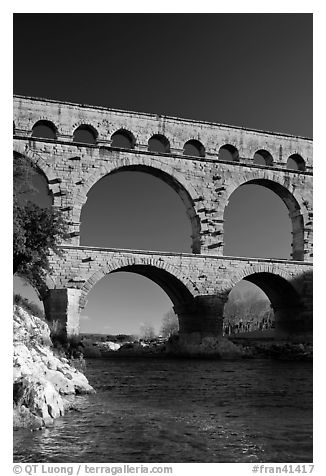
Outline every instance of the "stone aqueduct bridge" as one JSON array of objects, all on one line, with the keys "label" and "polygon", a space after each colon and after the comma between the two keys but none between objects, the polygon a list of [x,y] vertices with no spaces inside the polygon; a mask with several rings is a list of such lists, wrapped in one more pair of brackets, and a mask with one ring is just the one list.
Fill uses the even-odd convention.
[{"label": "stone aqueduct bridge", "polygon": [[[70,225],[70,241],[62,245],[63,256],[51,256],[52,271],[47,282],[47,290],[42,296],[48,318],[63,320],[68,334],[79,333],[79,314],[87,301],[87,294],[104,275],[124,270],[137,273],[149,278],[161,286],[171,299],[180,322],[180,332],[186,337],[194,336],[219,335],[222,331],[223,307],[233,286],[242,279],[255,283],[267,294],[273,306],[279,332],[294,336],[312,329],[312,143],[310,139],[197,121],[19,96],[14,96],[14,153],[31,159],[44,174],[53,197],[53,205],[63,210]],[[136,170],[152,174],[163,180],[177,192],[182,200],[192,225],[192,253],[178,253],[98,248],[79,245],[80,215],[89,190],[104,176],[122,170]],[[279,196],[287,206],[292,223],[292,260],[283,260],[227,257],[223,255],[223,220],[225,208],[232,193],[239,187],[249,183],[267,187]],[[36,132],[41,125],[49,127],[53,138],[42,138]],[[153,138],[160,145],[160,152],[153,151],[150,145]],[[117,146],[115,140],[118,135],[125,140],[124,147]],[[89,136],[87,143],[78,138],[81,130]],[[256,163],[257,151],[261,162]]]}]

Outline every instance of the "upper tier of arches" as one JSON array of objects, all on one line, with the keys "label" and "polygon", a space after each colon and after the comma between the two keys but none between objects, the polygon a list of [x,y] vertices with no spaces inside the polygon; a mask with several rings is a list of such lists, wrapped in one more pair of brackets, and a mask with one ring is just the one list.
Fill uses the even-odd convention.
[{"label": "upper tier of arches", "polygon": [[[126,127],[121,127],[114,130],[107,130],[105,134],[97,127],[91,124],[82,122],[75,125],[68,135],[59,133],[59,129],[55,123],[47,119],[40,119],[35,122],[28,133],[32,138],[53,141],[60,140],[71,141],[80,146],[97,146],[111,147],[126,150],[133,150],[158,154],[175,154],[193,158],[219,160],[223,162],[246,163],[258,167],[281,167],[291,171],[304,172],[309,168],[306,158],[297,150],[292,150],[286,155],[281,152],[282,147],[276,152],[274,146],[262,148],[259,142],[250,146],[251,152],[245,151],[242,143],[231,142],[215,143],[212,150],[212,146],[208,147],[198,138],[190,137],[182,142],[178,147],[172,147],[173,138],[160,132],[152,132],[146,139],[146,143],[134,132]],[[14,123],[14,134],[17,134],[17,129]]]}]

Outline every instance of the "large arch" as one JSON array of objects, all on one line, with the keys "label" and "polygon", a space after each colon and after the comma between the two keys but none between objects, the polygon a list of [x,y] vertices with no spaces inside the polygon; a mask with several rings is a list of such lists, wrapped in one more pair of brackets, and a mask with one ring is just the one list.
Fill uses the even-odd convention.
[{"label": "large arch", "polygon": [[[187,316],[184,312],[180,313],[180,309],[195,309],[195,298],[199,292],[195,285],[176,268],[163,262],[158,259],[149,258],[144,260],[144,258],[138,260],[136,256],[112,261],[106,266],[99,269],[95,272],[87,279],[82,287],[79,302],[79,312],[87,305],[87,295],[96,284],[106,275],[121,272],[126,272],[138,274],[149,279],[155,283],[165,292],[172,302],[179,320],[179,326],[181,333],[187,326]],[[193,316],[189,315],[190,319]]]},{"label": "large arch", "polygon": [[301,286],[299,282],[293,278],[292,273],[287,272],[283,267],[270,263],[264,263],[246,267],[236,274],[230,280],[230,285],[228,291],[230,292],[233,287],[242,280],[253,283],[263,291],[269,299],[274,312],[276,326],[276,330],[281,333],[291,334],[302,331],[302,313],[304,310],[304,305],[301,298]]},{"label": "large arch", "polygon": [[304,220],[300,205],[294,194],[286,187],[286,182],[282,183],[275,180],[273,175],[272,179],[268,177],[250,178],[233,186],[228,192],[228,197],[224,207],[223,218],[225,215],[226,207],[233,193],[240,187],[247,185],[258,185],[266,188],[272,191],[281,199],[288,209],[292,225],[292,251],[291,255],[293,260],[302,261],[304,260]]},{"label": "large arch", "polygon": [[44,175],[49,185],[50,184],[56,181],[56,176],[54,173],[52,164],[46,162],[41,155],[34,151],[30,149],[21,142],[15,140],[13,150],[14,153],[27,158],[34,164],[39,168]]},{"label": "large arch", "polygon": [[39,300],[43,302],[46,298],[48,294],[49,291],[55,288],[55,282],[53,277],[48,273],[45,276],[45,281],[41,283],[30,283],[28,279],[24,276],[17,272],[13,275],[15,276],[26,281],[29,285],[33,287],[39,299]]},{"label": "large arch", "polygon": [[66,202],[65,199],[65,192],[62,192],[61,181],[54,172],[53,167],[38,153],[33,151],[27,147],[24,147],[21,142],[18,141],[14,143],[13,151],[14,155],[17,154],[18,156],[25,157],[33,163],[45,179],[52,198],[52,205],[55,207],[64,207],[61,209],[65,209]]},{"label": "large arch", "polygon": [[84,183],[81,200],[79,196],[75,202],[83,204],[74,212],[79,214],[75,217],[76,221],[81,221],[82,206],[86,201],[89,190],[101,179],[110,174],[117,173],[121,171],[134,171],[143,172],[154,176],[160,179],[175,190],[181,199],[185,206],[186,212],[190,220],[192,231],[192,252],[196,254],[200,254],[200,219],[195,209],[195,203],[194,199],[196,193],[192,186],[186,182],[181,174],[176,172],[170,167],[165,165],[158,167],[158,162],[146,158],[141,161],[133,162],[131,159],[118,162],[111,162],[102,167],[98,170]]},{"label": "large arch", "polygon": [[[16,159],[20,159],[24,162],[27,161],[33,169],[31,173],[30,179],[33,181],[36,176],[38,176],[38,184],[34,182],[31,187],[30,191],[32,191],[33,187],[38,188],[38,187],[43,188],[43,195],[42,199],[44,200],[37,204],[42,207],[49,207],[54,205],[54,198],[53,191],[49,182],[48,176],[46,174],[44,170],[39,164],[43,165],[42,161],[38,161],[30,154],[18,152],[15,149],[13,152],[14,161]],[[48,195],[49,203],[46,203],[47,201],[44,195]],[[41,178],[41,182],[39,182],[39,178]]]},{"label": "large arch", "polygon": [[149,257],[145,260],[143,257],[139,258],[135,255],[131,255],[130,258],[121,258],[111,261],[105,266],[99,268],[86,279],[81,289],[80,304],[81,309],[86,305],[87,299],[87,295],[94,285],[107,274],[122,271],[134,272],[150,278],[165,290],[173,302],[184,298],[187,301],[191,300],[199,294],[199,290],[193,282],[182,274],[177,268],[162,261],[162,260]]}]

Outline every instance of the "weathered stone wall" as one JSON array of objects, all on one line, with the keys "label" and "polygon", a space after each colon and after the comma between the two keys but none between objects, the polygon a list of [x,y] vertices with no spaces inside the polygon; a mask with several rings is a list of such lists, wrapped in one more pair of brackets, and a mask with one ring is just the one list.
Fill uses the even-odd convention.
[{"label": "weathered stone wall", "polygon": [[169,140],[171,153],[182,154],[184,143],[192,139],[198,140],[204,145],[206,157],[215,159],[221,146],[228,144],[233,145],[238,149],[241,161],[252,163],[253,154],[258,150],[264,149],[269,151],[273,157],[275,166],[286,167],[287,157],[298,152],[305,160],[308,171],[312,166],[312,141],[304,138],[276,133],[266,132],[213,123],[169,117],[154,114],[140,113],[117,110],[101,107],[81,105],[57,101],[15,96],[14,101],[14,125],[16,134],[31,136],[33,125],[40,120],[47,120],[53,123],[57,130],[57,137],[60,142],[71,142],[75,129],[81,125],[91,125],[97,132],[97,145],[111,145],[111,135],[121,128],[132,132],[136,141],[135,150],[147,150],[149,139],[156,134],[162,134]]},{"label": "weathered stone wall", "polygon": [[[86,201],[89,189],[100,179],[109,173],[124,167],[131,167],[157,175],[176,189],[184,203],[192,224],[193,252],[223,255],[223,224],[225,207],[231,195],[240,185],[252,181],[273,189],[288,206],[293,225],[293,258],[310,261],[312,256],[312,141],[304,138],[255,131],[215,124],[144,114],[19,97],[15,97],[14,104],[15,137],[14,150],[31,158],[45,173],[54,196],[54,204],[65,209],[70,221],[72,244],[79,245],[80,217],[82,207]],[[112,134],[122,127],[132,132],[136,141],[134,149],[124,150],[110,147]],[[73,132],[81,124],[91,125],[98,133],[97,144],[93,146],[73,143]],[[56,126],[57,140],[31,138],[32,127],[39,120],[49,120]],[[148,141],[153,134],[164,134],[171,144],[171,153],[165,154],[148,152]],[[201,141],[205,148],[205,158],[183,156],[184,143],[193,138]],[[225,144],[237,146],[239,153],[239,162],[218,160],[218,149]],[[260,166],[253,164],[254,152],[262,148],[270,152],[275,160],[272,166]],[[287,157],[296,153],[302,156],[306,164],[306,171],[294,171],[286,168]]]},{"label": "weathered stone wall", "polygon": [[[221,334],[224,303],[232,287],[243,278],[252,280],[262,288],[270,298],[278,321],[298,330],[309,330],[312,326],[312,153],[312,143],[310,139],[203,122],[139,113],[14,96],[14,151],[31,159],[45,173],[53,198],[53,205],[65,211],[70,227],[70,241],[64,244],[64,257],[52,256],[53,272],[48,278],[49,293],[45,298],[45,307],[49,316],[66,322],[68,334],[78,333],[80,309],[86,304],[88,292],[105,274],[123,269],[143,274],[159,284],[171,298],[179,316],[181,333]],[[105,175],[126,167],[130,170],[140,170],[157,176],[175,189],[183,201],[192,225],[193,254],[185,254],[103,249],[79,246],[80,223],[81,211],[91,187]],[[281,198],[288,208],[292,223],[292,261],[223,257],[224,211],[232,194],[241,184],[254,183],[271,189]],[[111,134],[121,129],[129,131],[134,139],[133,149],[112,148]],[[44,139],[32,137],[33,126],[40,120],[50,121],[55,129],[56,139]],[[94,145],[73,142],[74,131],[81,125],[90,126],[96,137]],[[155,133],[164,136],[169,144],[169,150],[165,153],[149,152],[148,141]],[[202,142],[202,157],[184,155],[184,144],[193,139]],[[218,152],[223,145],[235,146],[239,154],[236,160],[222,160]],[[287,159],[294,154],[299,154],[305,165],[304,170],[291,170],[287,168]],[[266,165],[256,165],[253,161],[254,153],[262,149],[271,154],[272,160]]]},{"label": "weathered stone wall", "polygon": [[[72,246],[64,248],[64,255],[61,259],[57,256],[52,256],[53,277],[54,281],[52,285],[56,289],[56,293],[64,289],[77,290],[73,297],[76,306],[82,308],[86,305],[88,293],[96,283],[107,274],[121,270],[134,271],[160,283],[161,287],[169,294],[178,314],[186,315],[189,324],[189,314],[193,313],[195,322],[194,327],[198,325],[198,321],[207,313],[215,323],[223,318],[223,309],[229,293],[238,282],[253,275],[260,276],[262,286],[265,274],[276,276],[280,278],[278,283],[272,283],[267,293],[276,307],[288,310],[296,303],[291,302],[286,287],[282,291],[283,283],[289,283],[296,292],[300,309],[291,318],[301,322],[300,327],[312,328],[312,264],[307,262],[301,262],[252,258],[227,258],[214,255],[202,255],[124,250]],[[199,318],[196,303],[201,303],[201,313]],[[275,293],[279,293],[280,299],[274,297]],[[202,305],[205,300],[205,310]],[[258,278],[257,285],[261,284]]]}]

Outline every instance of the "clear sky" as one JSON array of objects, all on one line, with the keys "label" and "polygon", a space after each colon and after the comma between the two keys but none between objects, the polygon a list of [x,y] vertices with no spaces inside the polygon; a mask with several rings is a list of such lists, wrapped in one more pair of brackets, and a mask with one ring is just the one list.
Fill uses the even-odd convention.
[{"label": "clear sky", "polygon": [[[14,22],[14,93],[19,94],[204,120],[312,137],[312,14],[135,14],[16,14]],[[82,215],[81,244],[100,246],[190,252],[190,224],[181,201],[175,192],[157,178],[138,172],[124,172],[104,178],[90,192]],[[225,217],[225,254],[270,257],[289,257],[291,225],[286,207],[276,194],[259,186],[247,185],[237,190],[231,198]],[[145,278],[128,273],[118,273],[106,277],[91,290],[81,323],[81,331],[113,333],[123,332],[136,333],[143,322],[151,322],[158,331],[162,316],[171,308],[171,301],[158,286]]]}]

